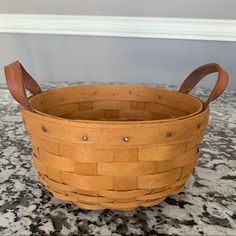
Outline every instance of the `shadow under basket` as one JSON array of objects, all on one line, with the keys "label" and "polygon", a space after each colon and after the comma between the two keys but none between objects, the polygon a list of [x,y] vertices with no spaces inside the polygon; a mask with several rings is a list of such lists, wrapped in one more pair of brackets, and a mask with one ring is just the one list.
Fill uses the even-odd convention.
[{"label": "shadow under basket", "polygon": [[[209,103],[222,94],[228,82],[227,72],[217,64],[209,64],[199,67],[190,74],[181,86],[178,92],[155,87],[128,85],[103,84],[83,85],[54,89],[43,92],[36,82],[17,61],[5,67],[5,71],[8,87],[12,95],[23,107],[22,112],[25,127],[30,135],[33,151],[34,164],[39,173],[40,180],[51,193],[57,198],[67,202],[73,203],[85,209],[105,209],[130,210],[140,206],[152,206],[162,202],[167,196],[181,192],[198,160],[198,147],[203,137],[208,123]],[[188,94],[192,89],[204,76],[217,71],[218,75],[217,82],[208,99],[204,102]],[[26,89],[34,95],[27,98]]]}]

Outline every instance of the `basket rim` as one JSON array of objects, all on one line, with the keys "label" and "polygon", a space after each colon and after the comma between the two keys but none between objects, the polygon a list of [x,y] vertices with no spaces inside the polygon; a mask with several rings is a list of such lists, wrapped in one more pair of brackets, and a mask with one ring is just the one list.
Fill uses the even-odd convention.
[{"label": "basket rim", "polygon": [[[64,121],[72,123],[77,123],[92,124],[90,123],[104,125],[112,124],[110,125],[118,124],[116,125],[127,124],[127,125],[134,124],[147,124],[160,123],[164,123],[181,120],[187,119],[197,115],[203,112],[203,101],[200,99],[190,94],[185,94],[181,93],[176,90],[172,90],[152,85],[151,86],[147,84],[147,85],[131,84],[127,84],[105,83],[95,83],[93,84],[82,84],[74,85],[63,87],[49,89],[39,94],[32,96],[29,97],[29,103],[33,98],[43,95],[41,94],[49,93],[52,91],[58,91],[77,87],[88,86],[116,86],[123,87],[127,86],[138,87],[148,87],[156,89],[170,92],[178,94],[180,94],[183,96],[190,97],[194,100],[200,103],[201,103],[201,107],[196,111],[186,116],[181,116],[181,117],[165,119],[151,120],[124,121],[118,121],[120,120],[115,121],[103,120],[96,120],[78,119],[74,120],[51,115],[48,114],[40,111],[34,108],[33,107],[33,111],[28,111],[31,113],[35,113],[42,116],[54,119],[58,121]],[[26,111],[26,109],[22,108],[22,110]],[[205,109],[209,111],[209,108]]]},{"label": "basket rim", "polygon": [[34,112],[28,110],[23,108],[22,110],[23,116],[24,118],[24,115],[33,117],[37,115],[37,119],[44,121],[46,121],[59,124],[60,125],[65,125],[65,124],[72,127],[80,127],[101,128],[107,128],[111,127],[113,128],[117,126],[119,128],[137,128],[145,126],[158,125],[162,126],[161,125],[165,123],[169,123],[170,124],[180,122],[185,122],[186,120],[197,119],[197,117],[204,116],[208,116],[209,114],[209,108],[206,109],[199,113],[194,116],[193,116],[183,119],[175,120],[177,119],[170,119],[169,118],[167,122],[158,122],[158,120],[140,121],[130,121],[124,122],[108,121],[110,122],[102,121],[104,122],[93,120],[76,120],[78,121],[68,119],[60,118],[48,115],[42,115],[38,113]]}]

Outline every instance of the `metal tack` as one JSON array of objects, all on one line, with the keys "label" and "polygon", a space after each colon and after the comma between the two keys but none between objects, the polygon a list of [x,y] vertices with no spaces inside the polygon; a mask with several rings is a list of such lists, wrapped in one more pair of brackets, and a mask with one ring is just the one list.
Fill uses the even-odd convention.
[{"label": "metal tack", "polygon": [[85,141],[89,140],[88,139],[88,136],[84,135],[86,136],[82,136],[82,140]]},{"label": "metal tack", "polygon": [[130,141],[129,140],[129,137],[125,136],[124,138],[123,136],[123,141],[126,142]]}]

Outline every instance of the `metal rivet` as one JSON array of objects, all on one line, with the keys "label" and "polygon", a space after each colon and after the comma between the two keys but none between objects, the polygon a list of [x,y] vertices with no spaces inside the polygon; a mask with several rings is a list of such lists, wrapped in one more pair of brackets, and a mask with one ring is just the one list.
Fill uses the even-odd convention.
[{"label": "metal rivet", "polygon": [[47,128],[45,126],[41,126],[42,131],[44,132],[48,132]]},{"label": "metal rivet", "polygon": [[123,141],[126,142],[130,141],[129,140],[129,137],[125,136],[124,138],[123,136]]},{"label": "metal rivet", "polygon": [[89,140],[88,139],[88,136],[82,136],[82,140],[85,141]]}]

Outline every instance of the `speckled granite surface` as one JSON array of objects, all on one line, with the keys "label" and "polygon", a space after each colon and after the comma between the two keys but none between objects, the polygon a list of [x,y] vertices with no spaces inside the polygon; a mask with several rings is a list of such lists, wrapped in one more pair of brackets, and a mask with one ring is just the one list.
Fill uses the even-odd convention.
[{"label": "speckled granite surface", "polygon": [[[147,208],[140,208],[130,212],[124,212],[107,210],[101,211],[87,211],[70,204],[66,204],[56,199],[48,192],[43,187],[37,179],[37,174],[32,164],[30,143],[22,124],[19,107],[9,94],[4,85],[0,85],[0,135],[1,139],[0,148],[0,235],[81,235],[85,234],[96,235],[154,235],[158,234],[165,235],[236,235],[236,130],[236,92],[228,91],[216,102],[211,105],[211,114],[208,129],[204,141],[201,145],[201,152],[199,162],[182,193],[168,198],[158,206]],[[197,89],[194,94],[204,98],[209,91],[205,89]],[[43,88],[52,86],[49,84],[45,84]],[[64,86],[63,83],[56,86]]]}]

